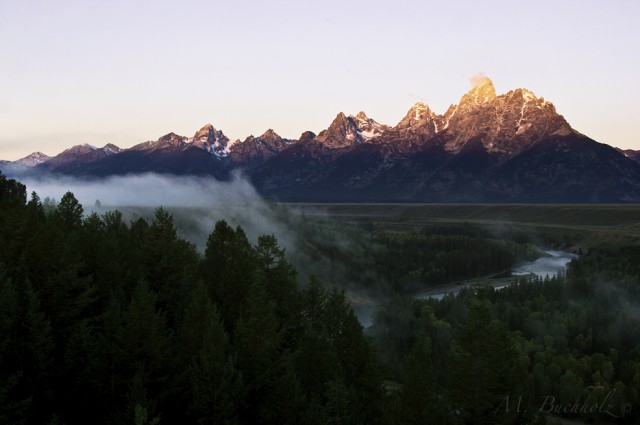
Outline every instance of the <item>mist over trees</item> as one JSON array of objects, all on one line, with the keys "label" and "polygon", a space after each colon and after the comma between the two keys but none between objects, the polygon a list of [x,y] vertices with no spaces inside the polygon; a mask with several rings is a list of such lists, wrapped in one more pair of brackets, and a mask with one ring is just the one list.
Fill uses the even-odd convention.
[{"label": "mist over trees", "polygon": [[0,301],[3,305],[0,340],[1,377],[0,384],[0,423],[283,423],[326,423],[348,416],[353,423],[371,423],[380,417],[383,393],[370,344],[341,292],[328,291],[316,280],[302,289],[297,286],[296,272],[273,236],[265,234],[252,246],[242,229],[220,221],[211,232],[204,255],[199,255],[193,245],[177,237],[171,214],[159,207],[150,223],[142,219],[126,225],[117,211],[83,217],[83,209],[71,192],[64,195],[54,210],[48,213],[35,193],[28,202],[23,184],[0,177],[0,262]]},{"label": "mist over trees", "polygon": [[[541,423],[546,414],[620,423],[637,423],[640,404],[639,250],[635,247],[600,247],[572,263],[568,275],[546,280],[522,280],[499,291],[490,288],[470,289],[437,301],[392,297],[378,312],[374,326],[365,333],[341,290],[330,288],[316,277],[303,278],[276,237],[267,233],[250,242],[243,228],[221,220],[212,228],[203,253],[179,236],[171,212],[159,207],[150,221],[140,218],[126,224],[120,211],[87,214],[72,192],[65,193],[58,202],[45,205],[34,192],[28,198],[24,184],[0,176],[0,423],[99,424],[225,423],[230,424],[412,424]],[[373,232],[352,265],[377,263],[376,270],[392,269],[400,288],[412,288],[414,280],[424,280],[432,268],[441,265],[444,280],[502,269],[515,259],[531,255],[526,246],[477,234],[394,235]],[[496,258],[496,263],[464,269],[456,257],[478,249],[480,258]],[[573,404],[588,389],[587,406],[606,406],[592,412],[553,410]],[[412,253],[395,262],[388,258],[395,252]],[[357,267],[365,287],[373,278]]]}]

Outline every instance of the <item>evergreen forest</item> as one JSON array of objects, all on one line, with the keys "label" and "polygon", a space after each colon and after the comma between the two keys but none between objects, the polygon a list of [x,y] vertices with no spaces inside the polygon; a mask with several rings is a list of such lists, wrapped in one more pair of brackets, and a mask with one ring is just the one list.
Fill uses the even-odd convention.
[{"label": "evergreen forest", "polygon": [[[539,255],[533,245],[517,238],[501,238],[466,226],[414,233],[388,232],[360,227],[341,227],[340,235],[319,238],[329,226],[311,223],[297,231],[307,243],[311,261],[342,259],[338,276],[386,296],[371,327],[363,330],[341,286],[324,274],[298,269],[276,237],[269,233],[250,240],[241,227],[220,219],[209,233],[204,251],[179,236],[172,213],[159,206],[151,217],[127,221],[118,210],[89,214],[70,191],[56,203],[44,202],[21,183],[0,175],[0,424],[447,424],[542,424],[562,418],[597,423],[637,424],[640,420],[640,246],[611,244],[594,247],[571,263],[566,274],[547,279],[513,278],[513,283],[499,290],[488,286],[471,288],[437,299],[414,299],[407,294],[426,287],[474,277],[503,273],[516,263]],[[355,243],[338,243],[348,235]]]}]

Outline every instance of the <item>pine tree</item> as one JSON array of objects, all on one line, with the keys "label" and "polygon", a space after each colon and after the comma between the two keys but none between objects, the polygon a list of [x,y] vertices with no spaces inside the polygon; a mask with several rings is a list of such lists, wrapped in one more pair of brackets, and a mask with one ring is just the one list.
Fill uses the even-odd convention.
[{"label": "pine tree", "polygon": [[125,410],[127,386],[129,378],[127,374],[130,365],[125,363],[128,359],[124,350],[123,329],[125,322],[124,295],[113,293],[110,298],[104,310],[97,320],[99,329],[94,339],[95,348],[94,355],[90,357],[88,367],[91,371],[88,380],[97,395],[93,401],[95,403],[94,412],[97,417],[109,418],[113,423],[123,419]]},{"label": "pine tree", "polygon": [[177,322],[179,295],[179,291],[183,277],[187,273],[197,268],[198,260],[194,246],[178,238],[172,215],[162,207],[155,210],[154,220],[145,235],[144,247],[144,271],[150,287],[158,294],[159,307],[165,311],[170,325],[173,326]]},{"label": "pine tree", "polygon": [[145,281],[141,279],[132,294],[132,298],[124,317],[124,325],[119,334],[119,350],[120,354],[118,365],[128,379],[128,395],[126,417],[132,417],[137,404],[146,409],[150,416],[157,415],[156,407],[164,394],[166,378],[169,374],[170,356],[170,337],[165,314],[157,308],[157,295],[149,287]]},{"label": "pine tree", "polygon": [[255,253],[244,232],[239,226],[234,230],[222,219],[217,222],[213,232],[209,235],[205,252],[205,257],[202,264],[202,277],[213,299],[220,308],[220,312],[226,328],[232,335],[236,323],[240,315],[245,309],[251,286],[256,280],[256,258]]},{"label": "pine tree", "polygon": [[28,222],[33,225],[37,223],[41,223],[45,221],[46,217],[45,211],[39,197],[35,191],[31,193],[31,197],[27,205]]},{"label": "pine tree", "polygon": [[292,357],[290,354],[282,354],[277,365],[278,370],[275,374],[270,390],[267,394],[264,403],[261,408],[260,417],[264,424],[285,425],[295,425],[303,423],[309,423],[304,421],[307,407],[307,403],[302,386],[296,372]]},{"label": "pine tree", "polygon": [[339,364],[336,353],[333,349],[326,332],[307,326],[302,336],[297,343],[297,350],[295,360],[295,367],[303,388],[308,399],[319,398],[324,392],[326,383],[337,378],[339,373]]},{"label": "pine tree", "polygon": [[0,423],[24,423],[26,414],[30,404],[28,396],[17,395],[22,374],[15,353],[15,348],[17,333],[16,322],[19,318],[19,310],[17,289],[2,275],[0,281],[0,322]]},{"label": "pine tree", "polygon": [[275,302],[276,314],[285,327],[290,328],[295,326],[300,322],[300,318],[298,314],[300,310],[299,301],[299,296],[296,281],[296,271],[292,264],[287,261],[285,257],[285,250],[279,247],[278,242],[274,235],[263,235],[258,238],[258,242],[256,248],[256,256],[258,268],[258,274],[271,298]]},{"label": "pine tree", "polygon": [[245,385],[247,406],[244,410],[243,421],[250,423],[259,423],[258,414],[262,411],[267,395],[273,390],[272,386],[280,370],[280,353],[283,337],[275,312],[274,306],[261,283],[256,282],[251,286],[245,307],[236,325],[234,337],[234,346],[237,357],[237,365],[242,374]]},{"label": "pine tree", "polygon": [[191,417],[198,423],[235,423],[242,398],[241,388],[242,384],[241,376],[235,367],[230,345],[217,308],[212,302],[203,283],[199,282],[192,290],[190,303],[186,310],[178,337],[178,357],[184,364],[184,371],[182,381],[186,382],[187,408]]},{"label": "pine tree", "polygon": [[41,311],[38,297],[28,281],[16,287],[0,272],[0,305],[2,309],[0,320],[0,421],[8,423],[38,423],[50,418],[52,413],[49,370],[53,346],[49,322]]},{"label": "pine tree", "polygon": [[431,356],[431,339],[423,332],[419,337],[407,361],[405,373],[405,381],[401,392],[400,409],[401,423],[420,425],[451,423],[452,413],[446,410],[446,402],[442,400],[440,394],[442,394],[436,383],[436,379]]},{"label": "pine tree", "polygon": [[26,202],[26,186],[23,184],[13,179],[9,179],[0,172],[0,210],[3,211],[12,210],[16,208],[22,208]]},{"label": "pine tree", "polygon": [[60,222],[65,231],[77,230],[81,225],[84,211],[82,206],[71,192],[66,192],[61,199],[56,211],[56,216]]},{"label": "pine tree", "polygon": [[23,272],[25,259],[24,255],[25,249],[29,235],[29,229],[26,228],[25,221],[26,188],[23,184],[12,179],[8,179],[0,173],[0,262],[4,264],[9,277],[13,278],[17,278],[16,283],[25,279]]},{"label": "pine tree", "polygon": [[520,408],[528,404],[526,389],[522,384],[526,381],[526,376],[522,368],[511,336],[504,325],[491,319],[490,303],[485,300],[471,302],[468,307],[469,311],[466,322],[461,326],[454,342],[452,367],[450,372],[452,379],[452,396],[461,419],[466,423],[489,424],[503,424],[522,423],[526,418],[526,411]]},{"label": "pine tree", "polygon": [[[328,293],[317,278],[312,277],[302,294],[303,304],[302,316],[307,328],[301,340],[298,364],[300,368],[300,377],[306,390],[311,392],[307,398],[320,394],[326,408],[346,421],[344,415],[339,415],[340,407],[345,403],[350,406],[350,421],[357,423],[375,421],[381,417],[382,391],[370,344],[362,332],[362,328],[342,292],[333,291]],[[345,391],[339,390],[346,385]],[[338,399],[343,395],[347,399]]]}]

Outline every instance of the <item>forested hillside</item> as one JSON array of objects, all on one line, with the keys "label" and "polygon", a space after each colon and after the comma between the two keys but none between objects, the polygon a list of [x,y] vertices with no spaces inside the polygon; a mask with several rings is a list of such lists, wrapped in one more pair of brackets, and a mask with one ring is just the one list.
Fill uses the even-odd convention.
[{"label": "forested hillside", "polygon": [[[43,206],[36,194],[27,199],[25,185],[0,175],[0,424],[205,424],[360,424],[531,423],[544,420],[547,413],[636,424],[640,402],[640,335],[638,305],[640,251],[634,247],[596,249],[571,266],[569,277],[545,281],[524,281],[500,291],[486,289],[463,291],[460,295],[425,301],[394,298],[380,311],[370,335],[365,335],[342,292],[328,288],[316,278],[301,280],[273,235],[264,235],[251,244],[243,230],[220,220],[211,231],[204,253],[179,237],[170,212],[158,207],[152,220],[126,223],[118,211],[88,215],[70,192],[56,205]],[[421,260],[415,257],[390,262],[394,249],[451,259],[462,247],[494,247],[503,256],[493,269],[513,261],[510,244],[497,241],[476,242],[473,235],[450,235],[459,244],[437,245],[439,236],[371,236],[376,246],[386,246],[389,251],[356,252],[407,277]],[[554,397],[557,406],[572,402],[588,387],[597,386],[587,403],[605,403],[608,409],[589,412],[546,411],[545,397]],[[445,260],[437,281],[458,277],[448,266]]]}]

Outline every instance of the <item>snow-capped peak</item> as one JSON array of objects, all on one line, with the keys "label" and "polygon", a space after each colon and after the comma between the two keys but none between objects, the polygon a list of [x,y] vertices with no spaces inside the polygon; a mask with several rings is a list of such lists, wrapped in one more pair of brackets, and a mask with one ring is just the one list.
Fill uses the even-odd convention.
[{"label": "snow-capped peak", "polygon": [[109,143],[102,148],[102,150],[105,154],[110,155],[119,153],[123,150],[117,146],[113,144]]},{"label": "snow-capped peak", "polygon": [[364,141],[360,133],[362,133],[353,117],[348,117],[341,111],[332,122],[328,129],[324,130],[317,135],[317,140],[330,147],[343,147],[351,145],[355,143],[361,143]]},{"label": "snow-capped peak", "polygon": [[218,157],[226,157],[229,153],[229,138],[225,136],[221,130],[216,130],[214,126],[210,124],[207,124],[198,130],[192,138],[188,140],[188,143],[205,150],[210,153]]},{"label": "snow-capped peak", "polygon": [[357,128],[357,131],[360,137],[365,141],[369,141],[381,135],[385,130],[389,129],[389,127],[383,124],[379,123],[373,119],[368,117],[362,110],[356,116],[350,115],[348,118],[354,123]]},{"label": "snow-capped peak", "polygon": [[40,152],[35,152],[27,156],[18,160],[14,161],[15,163],[30,167],[36,166],[49,160],[50,157]]},{"label": "snow-capped peak", "polygon": [[416,102],[409,110],[403,119],[398,123],[397,128],[401,128],[400,129],[412,127],[417,124],[422,124],[425,122],[432,121],[436,116],[425,103],[421,102]]}]

